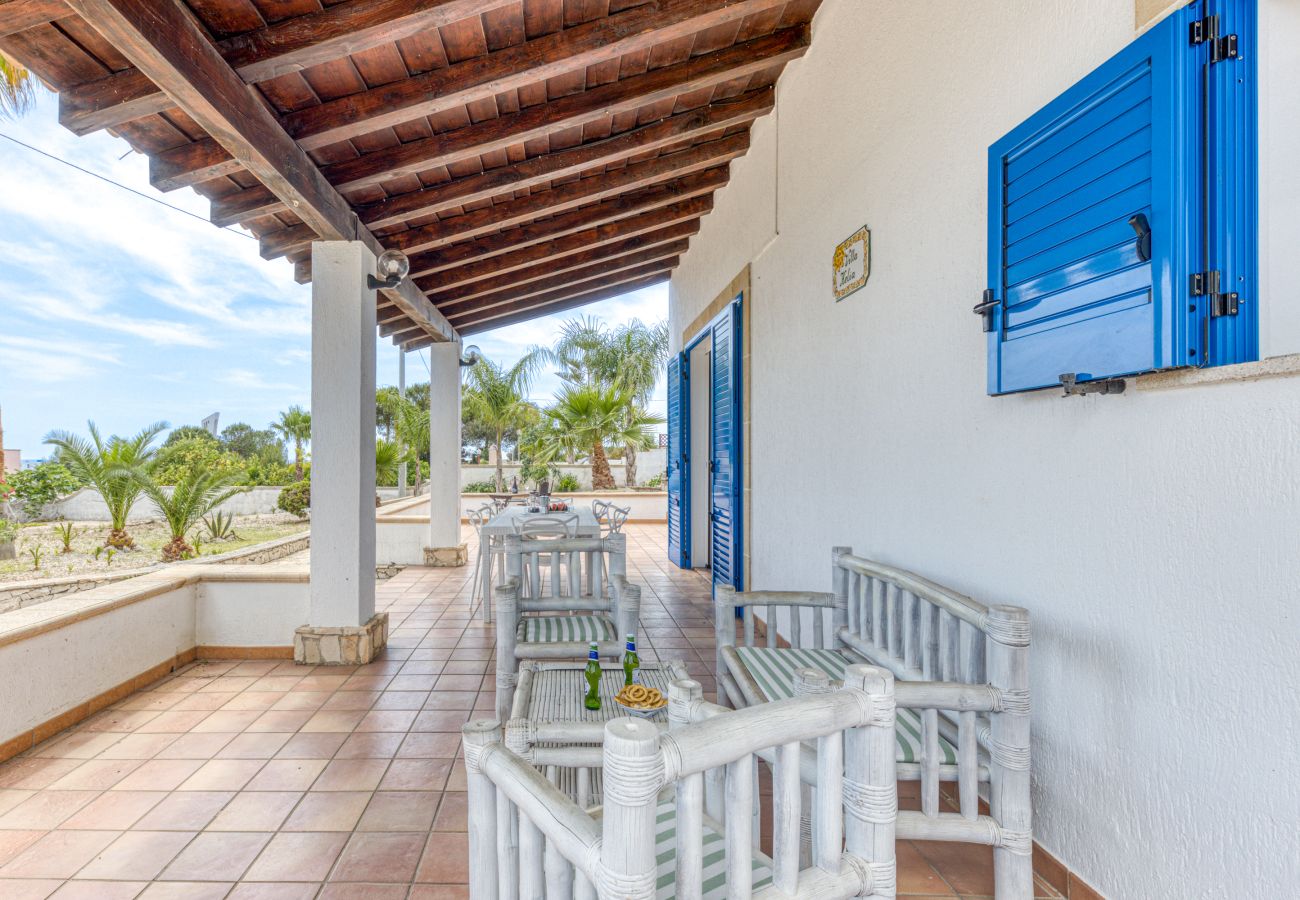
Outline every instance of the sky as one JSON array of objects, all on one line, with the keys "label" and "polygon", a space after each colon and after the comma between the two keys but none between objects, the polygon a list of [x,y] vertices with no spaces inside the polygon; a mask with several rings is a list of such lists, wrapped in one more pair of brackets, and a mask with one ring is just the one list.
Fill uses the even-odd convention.
[{"label": "sky", "polygon": [[[160,419],[178,427],[219,411],[221,428],[238,420],[263,428],[293,403],[310,407],[310,286],[295,284],[290,263],[260,259],[257,241],[238,228],[218,229],[207,222],[208,202],[187,188],[164,194],[149,186],[147,159],[104,131],[80,138],[58,125],[56,95],[42,91],[36,107],[18,120],[0,119],[0,133],[193,214],[174,211],[0,137],[0,396],[5,447],[21,449],[25,460],[47,456],[43,437],[52,430],[84,431],[87,420],[94,420],[104,433],[130,434]],[[584,307],[467,338],[493,360],[511,363],[535,344],[551,344],[562,322],[578,315],[595,315],[612,327],[635,318],[654,323],[668,316],[666,284]],[[377,384],[396,384],[399,352],[389,341],[377,339]],[[428,380],[427,352],[407,355],[407,384]],[[531,395],[545,404],[560,382],[549,372],[537,379]],[[658,387],[650,411],[664,415],[663,384]]]}]

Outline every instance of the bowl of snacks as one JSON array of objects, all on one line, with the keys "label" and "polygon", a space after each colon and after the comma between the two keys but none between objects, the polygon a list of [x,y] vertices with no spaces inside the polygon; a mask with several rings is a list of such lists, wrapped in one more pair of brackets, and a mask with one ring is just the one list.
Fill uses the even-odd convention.
[{"label": "bowl of snacks", "polygon": [[559,501],[549,503],[549,512],[566,512],[569,508],[566,502]]},{"label": "bowl of snacks", "polygon": [[668,699],[657,689],[638,684],[624,686],[614,697],[615,702],[630,715],[642,718],[650,718],[668,707]]}]

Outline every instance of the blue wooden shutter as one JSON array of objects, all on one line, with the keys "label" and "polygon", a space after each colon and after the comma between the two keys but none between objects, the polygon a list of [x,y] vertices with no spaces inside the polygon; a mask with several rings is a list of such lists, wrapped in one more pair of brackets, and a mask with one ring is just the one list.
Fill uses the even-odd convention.
[{"label": "blue wooden shutter", "polygon": [[[1194,332],[1185,303],[1195,247],[1189,239],[1189,205],[1197,182],[1193,61],[1187,29],[1200,14],[1197,3],[1170,15],[990,148],[989,284],[1001,306],[994,308],[989,337],[989,393],[997,394],[1055,385],[1066,372],[1084,381],[1197,363],[1203,336]],[[1150,260],[1144,259],[1134,225],[1144,215],[1151,232]]]},{"label": "blue wooden shutter", "polygon": [[738,301],[732,303],[713,326],[711,368],[711,424],[710,445],[712,542],[711,547],[711,564],[714,584],[728,584],[739,590],[743,588],[743,554],[741,510],[741,362],[740,307]]},{"label": "blue wooden shutter", "polygon": [[668,439],[667,456],[668,528],[668,552],[670,561],[682,568],[690,568],[690,542],[689,511],[685,505],[690,494],[687,449],[689,445],[689,422],[687,398],[689,370],[689,356],[682,352],[669,361],[667,379]]}]

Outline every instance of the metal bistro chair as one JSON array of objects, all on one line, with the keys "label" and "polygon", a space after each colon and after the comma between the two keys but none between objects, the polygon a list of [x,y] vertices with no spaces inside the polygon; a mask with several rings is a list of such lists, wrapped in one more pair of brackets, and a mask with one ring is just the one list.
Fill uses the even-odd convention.
[{"label": "metal bistro chair", "polygon": [[[540,598],[545,594],[542,582],[542,567],[548,568],[550,573],[550,595],[556,597],[567,595],[578,598],[582,592],[581,571],[576,553],[551,553],[525,554],[523,558],[522,587],[526,598]],[[576,538],[579,521],[577,513],[537,516],[515,520],[515,532],[527,541],[549,538]],[[568,591],[564,590],[567,573]]]},{"label": "metal bistro chair", "polygon": [[[595,500],[592,505],[593,510],[600,528],[601,537],[606,538],[614,534],[621,534],[630,513],[630,507],[618,507],[609,501]],[[589,591],[594,595],[603,595],[604,587],[607,581],[603,557],[598,558],[593,554],[588,553],[586,561],[586,567],[588,574]]]},{"label": "metal bistro chair", "polygon": [[477,509],[471,509],[466,512],[467,521],[475,530],[479,540],[479,548],[474,571],[474,583],[470,600],[471,611],[476,600],[481,596],[483,604],[482,617],[485,622],[491,622],[492,616],[489,582],[491,578],[491,569],[494,555],[497,561],[500,579],[504,579],[504,557],[499,551],[503,550],[502,539],[485,533],[485,527],[496,512],[494,504],[488,503]]}]

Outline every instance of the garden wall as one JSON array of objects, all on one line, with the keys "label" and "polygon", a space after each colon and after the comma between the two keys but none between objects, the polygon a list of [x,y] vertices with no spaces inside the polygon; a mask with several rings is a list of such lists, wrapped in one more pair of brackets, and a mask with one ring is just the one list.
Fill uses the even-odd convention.
[{"label": "garden wall", "polygon": [[[664,449],[655,449],[639,453],[637,460],[637,482],[642,484],[657,475],[665,473],[666,458]],[[494,478],[496,467],[490,464],[478,465],[466,464],[461,467],[461,489],[470,484],[489,480]],[[591,466],[587,464],[559,465],[560,473],[576,477],[583,491],[592,490]],[[611,459],[610,468],[617,485],[622,488],[626,483],[623,461]],[[519,473],[521,466],[517,463],[506,462],[502,467],[507,484]]]},{"label": "garden wall", "polygon": [[[74,521],[109,521],[108,510],[101,497],[91,488],[83,488],[47,505],[41,518],[48,520],[64,519]],[[271,514],[277,513],[276,502],[282,488],[278,486],[258,486],[227,500],[218,507],[220,511],[237,516],[248,515]],[[157,518],[159,513],[153,503],[143,496],[133,505],[130,518],[134,520]],[[381,498],[389,499],[397,497],[397,489],[393,487],[382,487],[377,490]]]}]

